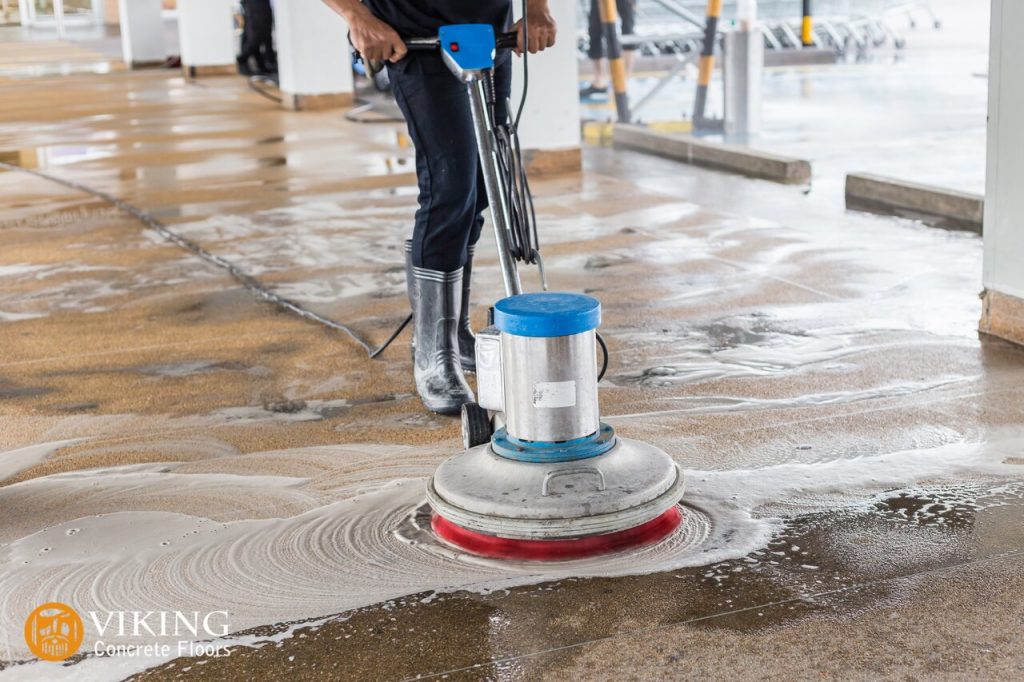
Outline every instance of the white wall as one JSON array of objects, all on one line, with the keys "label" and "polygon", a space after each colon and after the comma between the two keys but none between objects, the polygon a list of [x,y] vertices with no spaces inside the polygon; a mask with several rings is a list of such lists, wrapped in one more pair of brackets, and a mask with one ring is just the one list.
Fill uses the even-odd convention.
[{"label": "white wall", "polygon": [[320,0],[278,0],[275,4],[276,42],[281,90],[292,94],[307,95],[350,93],[353,87],[348,29],[343,19],[330,9]]},{"label": "white wall", "polygon": [[[529,92],[520,127],[521,141],[524,149],[552,150],[579,147],[581,143],[579,90],[579,75],[576,46],[576,15],[580,5],[576,0],[552,0],[549,7],[560,29],[555,47],[529,57]],[[514,72],[512,95],[513,109],[517,108],[522,88],[522,60],[513,56]],[[515,0],[517,11],[521,2]]]},{"label": "white wall", "polygon": [[178,0],[179,34],[182,64],[189,67],[227,65],[234,64],[239,45],[234,33],[232,13],[232,0]]},{"label": "white wall", "polygon": [[992,0],[989,82],[989,110],[984,235],[985,248],[984,287],[1024,299],[1024,39],[1024,3],[1020,0]]},{"label": "white wall", "polygon": [[167,52],[164,43],[162,11],[162,0],[119,0],[119,18],[123,58],[126,64],[164,61]]}]

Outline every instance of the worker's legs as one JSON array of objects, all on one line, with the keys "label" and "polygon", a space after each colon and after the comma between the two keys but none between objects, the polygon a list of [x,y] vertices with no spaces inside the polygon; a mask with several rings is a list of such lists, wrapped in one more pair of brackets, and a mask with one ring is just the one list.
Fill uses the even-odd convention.
[{"label": "worker's legs", "polygon": [[[467,247],[479,238],[482,223],[481,212],[488,206],[479,165],[475,133],[466,86],[454,77],[437,55],[416,55],[388,68],[397,103],[406,118],[416,152],[417,174],[420,192],[413,233],[412,266],[448,272],[463,267],[467,256]],[[506,53],[495,71],[499,117],[504,117],[511,79],[511,61]]]},{"label": "worker's legs", "polygon": [[[420,193],[411,246],[411,279],[409,283],[415,326],[414,370],[418,392],[427,408],[442,413],[456,412],[462,404],[474,399],[463,375],[459,340],[461,321],[468,317],[468,291],[463,282],[463,273],[468,262],[469,248],[479,238],[483,221],[480,215],[487,205],[466,85],[454,77],[438,55],[415,55],[388,67],[395,98],[406,119],[415,150]],[[499,120],[504,120],[511,79],[511,61],[506,53],[494,75]]]}]

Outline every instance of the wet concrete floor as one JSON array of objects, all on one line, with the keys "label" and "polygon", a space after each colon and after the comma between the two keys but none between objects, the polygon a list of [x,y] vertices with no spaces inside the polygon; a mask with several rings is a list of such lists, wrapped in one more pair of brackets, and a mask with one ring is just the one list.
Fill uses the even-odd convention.
[{"label": "wet concrete floor", "polygon": [[[318,678],[592,679],[1020,676],[1024,534],[1024,350],[978,336],[981,240],[893,219],[847,213],[822,196],[607,149],[587,149],[585,173],[534,182],[549,274],[555,289],[586,290],[601,298],[612,363],[601,393],[602,415],[624,435],[649,441],[671,453],[689,473],[691,515],[706,514],[711,528],[703,539],[579,566],[489,565],[396,540],[422,500],[423,477],[458,445],[456,421],[426,413],[412,394],[406,336],[376,362],[346,335],[268,305],[227,274],[92,196],[21,172],[0,172],[0,420],[0,624],[3,677]],[[231,77],[189,83],[166,73],[120,73],[0,81],[0,158],[106,191],[154,214],[163,224],[309,310],[348,325],[370,345],[380,343],[406,314],[400,246],[415,205],[409,150],[394,126],[357,126],[336,113],[283,113]],[[21,635],[25,611],[52,598],[86,608],[227,608],[239,637],[230,657],[128,662],[85,655],[66,667],[29,663]],[[487,241],[474,282],[481,303],[501,295],[496,260]]]}]

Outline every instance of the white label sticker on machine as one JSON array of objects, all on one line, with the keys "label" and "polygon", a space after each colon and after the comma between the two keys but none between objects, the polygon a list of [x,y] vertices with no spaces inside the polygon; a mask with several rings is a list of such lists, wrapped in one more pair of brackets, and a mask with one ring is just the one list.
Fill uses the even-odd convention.
[{"label": "white label sticker on machine", "polygon": [[572,407],[576,405],[576,381],[564,381],[562,382],[538,382],[534,385],[533,398],[533,406],[537,408],[559,408]]}]

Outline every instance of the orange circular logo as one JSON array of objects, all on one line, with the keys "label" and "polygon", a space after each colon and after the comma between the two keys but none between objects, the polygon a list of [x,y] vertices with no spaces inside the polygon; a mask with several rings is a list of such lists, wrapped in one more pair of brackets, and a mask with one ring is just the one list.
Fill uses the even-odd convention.
[{"label": "orange circular logo", "polygon": [[62,661],[75,654],[83,641],[84,631],[82,619],[70,606],[57,602],[42,604],[30,614],[25,624],[25,638],[31,652],[41,659],[51,661]]}]

